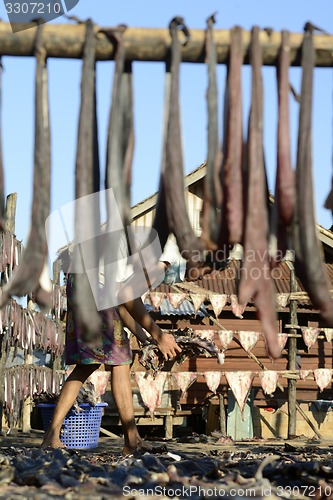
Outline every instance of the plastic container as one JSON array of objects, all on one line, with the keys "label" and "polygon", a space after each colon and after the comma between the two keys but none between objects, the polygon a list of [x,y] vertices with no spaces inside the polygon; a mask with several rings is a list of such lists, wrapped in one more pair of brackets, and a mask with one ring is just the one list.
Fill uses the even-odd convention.
[{"label": "plastic container", "polygon": [[[72,449],[88,449],[97,447],[103,410],[107,403],[99,403],[94,406],[87,403],[83,403],[78,406],[84,411],[77,412],[73,409],[70,410],[66,416],[63,423],[60,434],[60,439],[67,448]],[[41,409],[43,425],[45,432],[48,429],[52,419],[56,404],[47,404],[41,403],[36,406]]]}]

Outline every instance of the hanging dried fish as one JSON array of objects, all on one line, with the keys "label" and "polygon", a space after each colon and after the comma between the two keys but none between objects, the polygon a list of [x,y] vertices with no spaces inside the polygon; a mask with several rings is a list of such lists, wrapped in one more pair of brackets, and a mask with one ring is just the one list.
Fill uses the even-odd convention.
[{"label": "hanging dried fish", "polygon": [[281,47],[277,69],[279,109],[278,126],[278,146],[277,167],[276,190],[277,202],[279,209],[279,217],[282,223],[286,226],[290,226],[294,215],[295,197],[295,176],[292,168],[290,138],[289,109],[289,80],[288,75],[290,63],[290,57],[289,34],[287,31],[282,31],[281,35],[282,39]]},{"label": "hanging dried fish", "polygon": [[166,65],[165,80],[164,112],[163,121],[163,135],[162,154],[161,169],[158,194],[154,218],[152,225],[152,228],[157,232],[162,250],[163,249],[171,232],[170,224],[168,220],[166,204],[166,183],[165,179],[166,153],[166,146],[168,122],[169,116],[170,100],[171,78],[171,73],[170,62],[168,61]]},{"label": "hanging dried fish", "polygon": [[[31,227],[27,245],[20,264],[13,274],[11,281],[5,289],[2,297],[1,308],[13,295],[23,296],[42,287],[40,280],[48,255],[47,239],[45,229],[45,223],[50,211],[50,173],[51,169],[50,150],[50,137],[46,57],[46,52],[43,46],[42,33],[43,28],[38,25],[37,30],[35,50],[36,62],[35,116],[35,137],[33,198],[31,222]],[[42,301],[39,293],[38,297],[41,305],[49,305],[50,296],[44,296]]]},{"label": "hanging dried fish", "polygon": [[[115,45],[115,67],[113,80],[111,109],[109,117],[107,151],[105,179],[107,215],[107,220],[103,243],[104,263],[107,265],[125,257],[126,252],[120,257],[119,253],[122,246],[123,228],[126,227],[127,249],[127,255],[135,254],[134,243],[134,238],[128,238],[128,231],[131,219],[130,212],[131,201],[130,194],[132,165],[134,146],[133,99],[132,76],[132,61],[126,61],[126,53],[122,35],[126,27],[120,25],[117,29],[103,30],[106,35]],[[104,293],[107,298],[106,307],[113,303],[115,291],[113,273],[106,266]]]},{"label": "hanging dried fish", "polygon": [[275,299],[273,285],[270,274],[268,246],[268,217],[266,181],[263,154],[263,131],[262,123],[263,119],[262,84],[261,74],[262,56],[259,40],[259,27],[254,27],[251,32],[251,40],[250,57],[252,68],[252,90],[251,107],[249,120],[247,165],[248,173],[248,181],[247,200],[244,239],[244,253],[239,292],[239,304],[247,304],[253,297],[266,339],[269,353],[273,357],[278,357],[280,353],[276,329]]},{"label": "hanging dried fish", "polygon": [[73,281],[73,313],[77,327],[80,329],[83,342],[96,342],[101,337],[101,321],[92,292],[90,281],[95,279],[94,285],[98,287],[97,280],[98,256],[95,238],[90,239],[91,244],[88,248],[85,242],[84,255],[85,259],[89,259],[89,267],[96,270],[94,275],[86,276],[85,261],[82,262],[81,244],[96,233],[96,227],[100,227],[100,220],[98,196],[88,197],[94,193],[98,193],[100,188],[100,180],[96,108],[96,73],[95,53],[96,41],[93,22],[89,19],[86,24],[86,38],[84,50],[81,86],[81,101],[76,162],[75,181],[75,195],[77,200],[85,196],[83,205],[76,201],[75,218],[75,239],[77,243],[74,249],[74,266],[82,264],[82,269],[73,269],[77,272]]},{"label": "hanging dried fish", "polygon": [[194,233],[190,223],[187,211],[184,194],[184,177],[180,122],[179,93],[179,69],[181,58],[181,45],[178,36],[178,27],[181,26],[187,39],[189,38],[189,33],[182,18],[176,17],[170,23],[170,31],[172,40],[171,45],[171,72],[170,91],[168,109],[168,118],[165,145],[164,163],[162,166],[162,177],[165,189],[165,205],[168,224],[167,225],[168,229],[174,233],[182,256],[188,260],[188,270],[190,275],[192,268],[196,269],[203,260],[203,248],[201,243]]},{"label": "hanging dried fish", "polygon": [[297,192],[293,233],[294,247],[296,256],[295,263],[295,269],[297,274],[307,291],[314,307],[320,310],[322,318],[328,326],[333,326],[333,301],[330,294],[326,275],[322,260],[322,252],[317,238],[313,195],[312,166],[311,122],[312,116],[313,72],[315,61],[315,54],[312,35],[310,32],[305,32],[302,47],[302,76],[301,99],[299,118],[298,145],[296,175]]},{"label": "hanging dried fish", "polygon": [[147,406],[150,412],[151,418],[154,418],[154,413],[156,409],[161,405],[165,382],[166,382],[167,372],[161,372],[157,373],[155,377],[148,373],[142,372],[135,372],[135,376],[144,405]]},{"label": "hanging dried fish", "polygon": [[216,44],[214,40],[214,34],[213,25],[215,22],[215,13],[207,19],[206,42],[205,48],[206,52],[206,61],[208,69],[208,86],[206,95],[208,112],[208,144],[206,168],[206,173],[204,181],[204,187],[203,202],[201,214],[201,228],[202,226],[201,240],[205,248],[209,250],[217,250],[217,245],[216,243],[218,234],[218,218],[217,207],[221,206],[221,185],[219,177],[216,180],[216,167],[220,162],[221,149],[219,149],[218,132],[218,95],[216,69],[217,57]]},{"label": "hanging dried fish", "polygon": [[[115,30],[110,31],[102,30],[110,40],[116,40],[116,61],[113,81],[111,110],[110,111],[108,130],[107,158],[106,163],[105,186],[106,189],[112,188],[123,224],[127,227],[130,223],[130,194],[132,163],[134,147],[133,100],[132,75],[132,62],[125,60],[125,46],[122,38],[122,34],[125,28],[122,26]],[[112,216],[112,207],[107,206],[108,212],[108,221]]]},{"label": "hanging dried fish", "polygon": [[222,373],[219,371],[207,371],[203,373],[207,385],[209,389],[209,390],[216,394],[216,391],[220,384],[221,377]]},{"label": "hanging dried fish", "polygon": [[244,210],[243,203],[243,185],[244,181],[243,164],[243,143],[242,120],[242,96],[241,75],[243,59],[242,29],[237,26],[232,29],[231,34],[230,56],[228,68],[225,94],[224,113],[224,133],[223,146],[224,158],[222,168],[223,192],[223,198],[222,219],[220,239],[220,246],[231,244],[242,243],[243,237],[243,214]]},{"label": "hanging dried fish", "polygon": [[288,75],[290,63],[290,57],[289,34],[286,30],[281,32],[281,46],[277,68],[278,96],[278,127],[277,150],[277,168],[274,206],[272,212],[271,244],[270,252],[273,259],[272,265],[274,266],[282,257],[279,252],[285,253],[288,243],[289,229],[292,223],[294,213],[295,199],[296,195],[295,190],[295,176],[292,167],[291,157],[289,111],[289,80]]},{"label": "hanging dried fish", "polygon": [[184,397],[183,398],[187,396],[187,392],[189,388],[196,380],[198,376],[198,372],[173,372],[172,375],[174,378],[178,386],[181,390],[181,397]]}]

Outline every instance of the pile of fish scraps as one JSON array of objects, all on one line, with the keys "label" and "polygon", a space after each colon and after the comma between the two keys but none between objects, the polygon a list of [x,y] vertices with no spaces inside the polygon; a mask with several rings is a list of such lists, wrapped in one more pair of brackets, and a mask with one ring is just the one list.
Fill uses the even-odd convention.
[{"label": "pile of fish scraps", "polygon": [[[83,411],[82,410],[79,405],[84,404],[90,404],[92,407],[101,402],[101,397],[97,395],[94,386],[90,381],[86,381],[80,389],[79,393],[73,405],[73,409],[77,412]],[[60,395],[58,394],[51,393],[43,391],[37,394],[36,394],[33,400],[35,405],[42,404],[56,404]]]},{"label": "pile of fish scraps", "polygon": [[194,500],[202,498],[238,498],[248,496],[254,498],[330,498],[333,487],[332,453],[329,448],[321,448],[312,445],[300,446],[293,446],[286,443],[285,448],[271,445],[266,441],[248,446],[247,442],[230,447],[217,446],[214,438],[208,437],[207,446],[199,451],[198,447],[182,446],[174,440],[170,444],[172,452],[165,451],[161,453],[138,453],[125,457],[113,453],[95,450],[79,451],[59,449],[53,450],[44,450],[39,448],[7,447],[2,448],[0,454],[0,498],[15,499],[32,498],[37,499],[60,498],[68,500],[80,498],[100,499],[111,498],[175,498],[190,498]]},{"label": "pile of fish scraps", "polygon": [[[220,351],[217,347],[214,342],[208,339],[201,338],[197,333],[190,328],[186,328],[182,330],[180,329],[174,332],[171,332],[175,340],[182,350],[173,360],[175,363],[180,364],[189,357],[196,357],[201,356],[210,357],[217,356]],[[155,343],[149,343],[143,345],[139,353],[139,361],[145,369],[149,371],[154,375],[164,367],[165,359]]]}]

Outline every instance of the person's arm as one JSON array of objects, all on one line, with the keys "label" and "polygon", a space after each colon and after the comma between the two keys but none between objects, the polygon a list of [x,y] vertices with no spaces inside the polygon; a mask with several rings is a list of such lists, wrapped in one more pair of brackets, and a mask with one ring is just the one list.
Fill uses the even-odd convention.
[{"label": "person's arm", "polygon": [[171,334],[164,333],[158,325],[153,320],[146,310],[142,301],[141,298],[137,298],[123,304],[123,305],[127,311],[137,323],[149,333],[156,342],[159,349],[166,360],[175,357],[177,353],[181,352],[181,348],[177,344]]},{"label": "person's arm", "polygon": [[148,336],[141,326],[137,323],[129,313],[123,304],[118,307],[119,315],[124,325],[125,326],[133,333],[141,343],[145,343],[150,341],[148,340],[150,340]]}]

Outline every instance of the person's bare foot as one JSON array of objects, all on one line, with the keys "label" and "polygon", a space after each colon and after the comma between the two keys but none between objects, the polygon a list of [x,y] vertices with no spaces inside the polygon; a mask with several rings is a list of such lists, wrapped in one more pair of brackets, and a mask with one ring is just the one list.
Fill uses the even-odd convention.
[{"label": "person's bare foot", "polygon": [[127,440],[125,437],[125,442],[124,447],[122,451],[122,455],[125,456],[133,454],[134,452],[142,446],[143,441],[136,431],[132,434],[131,432]]},{"label": "person's bare foot", "polygon": [[59,437],[59,436],[54,433],[50,432],[47,432],[45,436],[41,445],[41,448],[66,448],[66,447],[62,442]]},{"label": "person's bare foot", "polygon": [[141,441],[132,446],[128,445],[124,445],[124,447],[122,451],[122,455],[125,456],[132,455],[136,450],[140,448],[141,444]]}]

